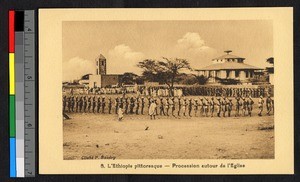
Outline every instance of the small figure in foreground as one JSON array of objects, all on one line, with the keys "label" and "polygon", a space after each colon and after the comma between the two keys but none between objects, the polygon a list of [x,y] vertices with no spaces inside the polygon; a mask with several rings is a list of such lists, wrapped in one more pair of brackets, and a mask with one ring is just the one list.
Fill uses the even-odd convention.
[{"label": "small figure in foreground", "polygon": [[124,108],[120,107],[118,109],[118,119],[119,121],[123,120],[123,109]]},{"label": "small figure in foreground", "polygon": [[152,100],[149,108],[149,113],[151,121],[153,118],[155,121],[155,116],[156,112],[154,111],[156,111],[156,107],[157,107],[156,103]]}]

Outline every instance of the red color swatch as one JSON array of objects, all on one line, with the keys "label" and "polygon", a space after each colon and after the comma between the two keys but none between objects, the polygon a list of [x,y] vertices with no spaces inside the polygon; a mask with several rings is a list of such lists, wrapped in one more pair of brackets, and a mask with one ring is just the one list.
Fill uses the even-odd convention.
[{"label": "red color swatch", "polygon": [[15,29],[15,11],[11,10],[9,12],[9,53],[14,53],[15,51],[15,31],[14,33]]}]

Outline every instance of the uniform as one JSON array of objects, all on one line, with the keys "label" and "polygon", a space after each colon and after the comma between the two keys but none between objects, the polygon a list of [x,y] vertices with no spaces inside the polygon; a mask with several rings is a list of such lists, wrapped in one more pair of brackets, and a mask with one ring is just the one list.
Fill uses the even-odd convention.
[{"label": "uniform", "polygon": [[160,115],[166,115],[164,111],[164,105],[163,98],[160,98]]},{"label": "uniform", "polygon": [[217,101],[215,105],[216,105],[217,115],[219,117],[220,117],[221,111],[221,103],[220,98],[217,98]]},{"label": "uniform", "polygon": [[129,103],[129,99],[127,98],[125,98],[125,114],[128,114]]},{"label": "uniform", "polygon": [[63,98],[63,113],[66,112],[67,100],[65,95]]},{"label": "uniform", "polygon": [[83,106],[83,99],[84,98],[80,97],[79,102],[79,112],[82,112]]},{"label": "uniform", "polygon": [[182,110],[183,116],[186,116],[186,112],[187,102],[185,98],[183,100],[182,106]]},{"label": "uniform", "polygon": [[182,107],[181,98],[179,96],[178,101],[178,111],[177,115],[180,116],[181,108]]},{"label": "uniform", "polygon": [[133,97],[131,97],[130,102],[130,114],[133,114],[134,104],[135,101]]},{"label": "uniform", "polygon": [[111,114],[112,104],[111,98],[109,98],[108,101],[108,113]]},{"label": "uniform", "polygon": [[94,113],[95,112],[96,102],[95,95],[92,100],[92,112]]},{"label": "uniform", "polygon": [[240,116],[240,111],[239,113],[240,109],[240,98],[238,97],[236,97],[235,108],[236,112],[235,113],[235,117]]},{"label": "uniform", "polygon": [[228,107],[228,117],[231,117],[231,113],[233,106],[232,100],[230,99],[229,98]]},{"label": "uniform", "polygon": [[103,115],[105,112],[105,108],[106,104],[105,97],[103,97],[102,100],[102,111]]},{"label": "uniform", "polygon": [[209,104],[206,99],[205,97],[203,100],[202,98],[203,111],[203,115],[201,116],[206,116],[207,118],[208,114],[208,110]]},{"label": "uniform", "polygon": [[223,115],[224,118],[226,115],[227,110],[226,109],[227,102],[225,96],[221,102],[221,107]]},{"label": "uniform", "polygon": [[213,117],[214,109],[214,105],[215,105],[213,96],[210,101],[210,113],[211,117]]},{"label": "uniform", "polygon": [[268,114],[269,116],[272,108],[272,100],[269,95],[266,100],[267,116]]},{"label": "uniform", "polygon": [[188,113],[191,118],[192,104],[193,106],[192,102],[192,101],[193,100],[189,99],[188,106]]},{"label": "uniform", "polygon": [[264,101],[262,96],[261,95],[258,101],[259,112],[258,115],[261,116],[262,116],[263,107]]},{"label": "uniform", "polygon": [[87,105],[88,112],[90,112],[91,104],[92,104],[91,97],[88,97],[88,107]]},{"label": "uniform", "polygon": [[169,116],[169,109],[170,107],[168,99],[167,99],[165,103],[166,107],[165,105],[166,109],[166,115]]},{"label": "uniform", "polygon": [[115,100],[115,114],[118,114],[119,103],[119,99],[118,96]]},{"label": "uniform", "polygon": [[137,116],[139,114],[139,110],[140,104],[138,96],[136,99],[136,112],[135,112]]},{"label": "uniform", "polygon": [[246,116],[246,114],[248,107],[248,101],[244,98],[242,98],[242,104],[243,116]]},{"label": "uniform", "polygon": [[144,114],[144,110],[145,102],[143,96],[141,99],[141,114],[143,115]]},{"label": "uniform", "polygon": [[198,108],[199,106],[197,98],[194,102],[194,106],[195,118],[197,116]]},{"label": "uniform", "polygon": [[97,102],[97,113],[100,113],[101,103],[101,99],[102,98],[98,97]]}]

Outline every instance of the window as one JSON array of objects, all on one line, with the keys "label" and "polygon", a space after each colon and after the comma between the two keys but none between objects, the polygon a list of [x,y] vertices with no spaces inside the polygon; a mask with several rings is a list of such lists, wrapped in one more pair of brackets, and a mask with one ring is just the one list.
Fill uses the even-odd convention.
[{"label": "window", "polygon": [[230,73],[230,71],[228,70],[226,70],[226,78],[228,78]]},{"label": "window", "polygon": [[98,73],[98,69],[96,69],[96,75],[100,74]]},{"label": "window", "polygon": [[104,61],[101,61],[102,66],[104,66]]},{"label": "window", "polygon": [[98,61],[96,61],[96,66],[98,66]]},{"label": "window", "polygon": [[249,71],[245,71],[246,75],[246,78],[250,77],[249,76]]},{"label": "window", "polygon": [[240,71],[235,71],[235,76],[236,78],[239,77]]}]

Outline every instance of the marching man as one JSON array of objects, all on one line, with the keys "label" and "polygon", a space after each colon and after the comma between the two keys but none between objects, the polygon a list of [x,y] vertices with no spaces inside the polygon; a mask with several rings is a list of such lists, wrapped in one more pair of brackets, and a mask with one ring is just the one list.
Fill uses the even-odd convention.
[{"label": "marching man", "polygon": [[260,96],[260,97],[258,101],[259,112],[258,115],[261,116],[263,115],[261,114],[263,110],[263,105],[264,103],[263,96]]}]

